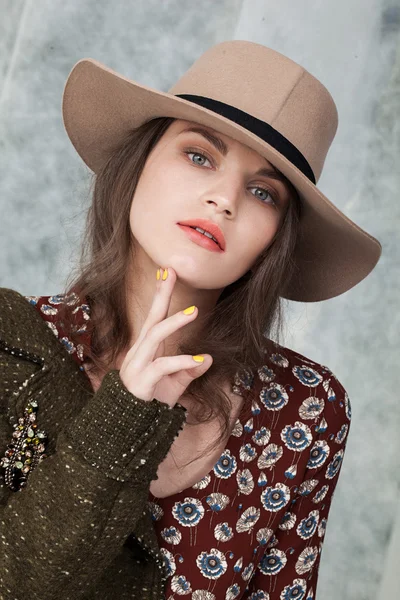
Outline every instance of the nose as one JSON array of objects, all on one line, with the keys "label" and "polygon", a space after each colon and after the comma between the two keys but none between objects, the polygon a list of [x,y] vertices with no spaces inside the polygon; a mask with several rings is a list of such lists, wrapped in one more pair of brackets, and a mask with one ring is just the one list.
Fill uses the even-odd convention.
[{"label": "nose", "polygon": [[218,179],[214,181],[212,188],[207,191],[205,195],[205,200],[208,204],[212,203],[216,205],[219,212],[224,211],[230,215],[234,215],[242,198],[244,193],[243,186],[243,182],[241,178],[238,174],[234,174],[231,172],[229,173],[219,174]]}]

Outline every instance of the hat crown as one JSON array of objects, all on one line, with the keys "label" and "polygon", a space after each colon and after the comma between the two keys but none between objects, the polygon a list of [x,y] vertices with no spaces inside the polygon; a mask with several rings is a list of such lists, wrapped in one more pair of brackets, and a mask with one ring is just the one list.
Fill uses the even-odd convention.
[{"label": "hat crown", "polygon": [[292,143],[305,157],[312,169],[317,182],[321,174],[327,153],[336,133],[338,124],[338,112],[332,96],[323,84],[300,65],[282,54],[257,43],[240,40],[233,40],[219,43],[205,51],[167,92],[171,94],[189,94],[207,97],[235,107],[270,125]]}]

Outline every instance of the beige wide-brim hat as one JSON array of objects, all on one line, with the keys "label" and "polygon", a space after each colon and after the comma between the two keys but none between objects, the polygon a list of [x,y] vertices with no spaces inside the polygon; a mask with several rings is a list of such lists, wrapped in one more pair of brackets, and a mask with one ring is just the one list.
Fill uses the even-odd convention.
[{"label": "beige wide-brim hat", "polygon": [[302,302],[314,302],[336,297],[358,284],[372,271],[380,258],[382,247],[378,240],[362,229],[342,212],[316,187],[330,146],[336,133],[338,122],[337,108],[330,94],[320,81],[293,60],[263,45],[243,40],[233,40],[216,44],[201,55],[168,92],[159,91],[129,79],[91,58],[84,58],[74,65],[65,84],[62,106],[64,126],[75,149],[89,168],[96,173],[125,136],[127,131],[155,118],[164,116],[196,122],[210,127],[254,149],[287,177],[298,192],[302,205],[299,235],[293,258],[297,266],[281,297]]}]

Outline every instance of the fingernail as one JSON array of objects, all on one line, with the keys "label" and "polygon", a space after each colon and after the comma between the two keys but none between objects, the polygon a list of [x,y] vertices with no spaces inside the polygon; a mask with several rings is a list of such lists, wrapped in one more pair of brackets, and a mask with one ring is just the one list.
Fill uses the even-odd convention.
[{"label": "fingernail", "polygon": [[156,278],[158,281],[160,278],[160,269],[157,269]]},{"label": "fingernail", "polygon": [[194,355],[196,356],[192,356],[193,360],[200,363],[204,362],[204,357],[200,355]]},{"label": "fingernail", "polygon": [[194,314],[193,313],[196,307],[194,305],[192,306],[191,306],[183,310],[183,313],[186,315]]},{"label": "fingernail", "polygon": [[164,282],[167,279],[168,275],[168,269],[164,269],[164,273],[162,279]]}]

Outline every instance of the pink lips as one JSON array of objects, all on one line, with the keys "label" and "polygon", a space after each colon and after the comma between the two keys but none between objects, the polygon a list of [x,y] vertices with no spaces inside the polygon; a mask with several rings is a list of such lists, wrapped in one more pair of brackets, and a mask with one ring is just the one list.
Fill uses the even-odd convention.
[{"label": "pink lips", "polygon": [[195,243],[205,248],[214,252],[223,253],[224,251],[210,238],[186,225],[182,225],[178,223],[178,225],[182,231],[184,231],[189,238]]}]

